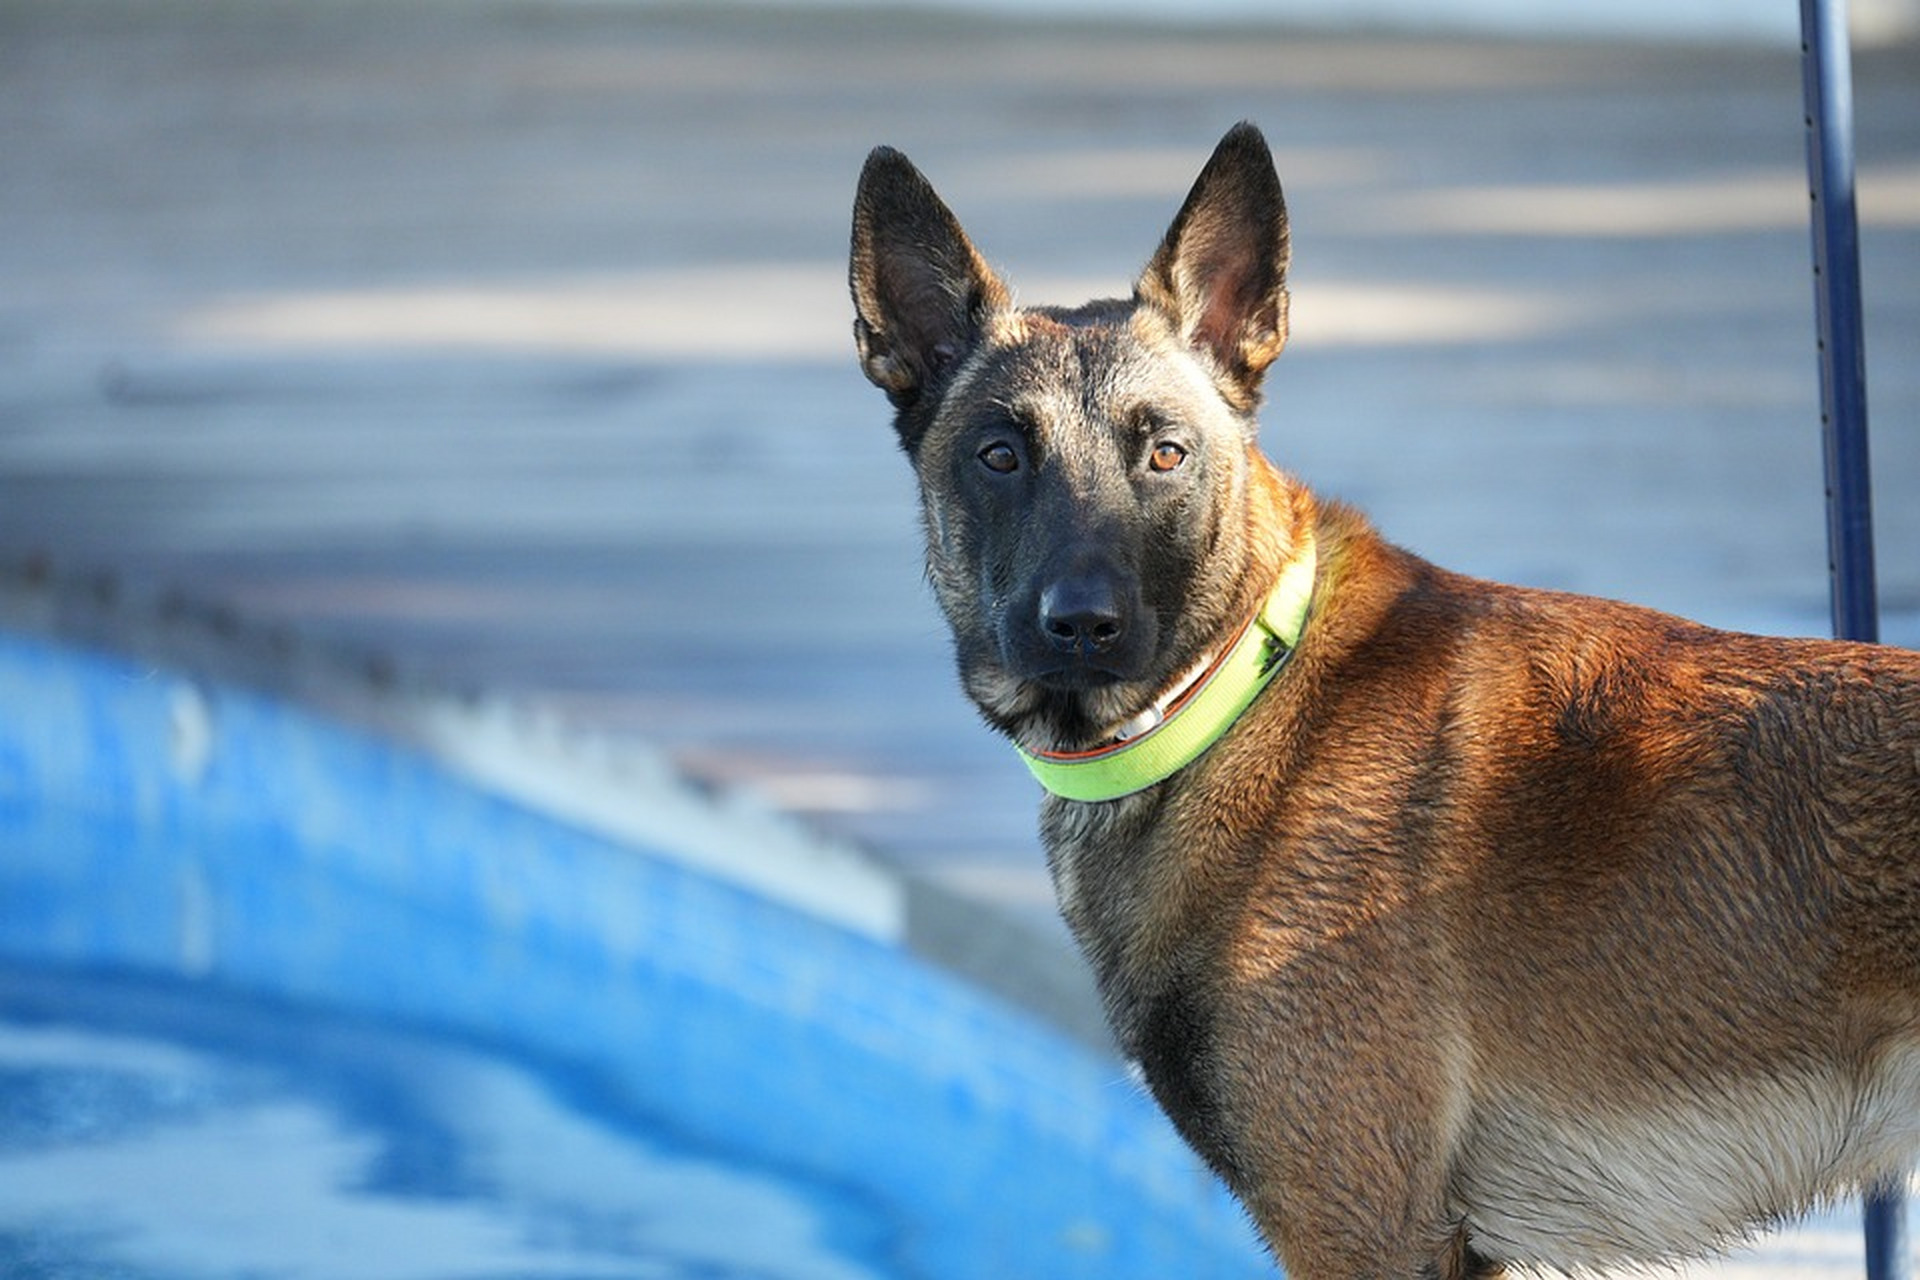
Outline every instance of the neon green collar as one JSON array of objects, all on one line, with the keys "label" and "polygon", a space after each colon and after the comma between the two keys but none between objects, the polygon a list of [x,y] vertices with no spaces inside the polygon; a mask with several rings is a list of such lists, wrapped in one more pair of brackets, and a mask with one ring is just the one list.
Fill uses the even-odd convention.
[{"label": "neon green collar", "polygon": [[1284,569],[1267,600],[1223,656],[1118,733],[1116,743],[1090,751],[1070,753],[1032,752],[1015,746],[1030,771],[1050,793],[1074,801],[1109,801],[1136,793],[1166,779],[1197,759],[1225,734],[1276,675],[1299,642],[1312,598],[1316,559],[1314,540],[1309,532],[1297,557]]}]

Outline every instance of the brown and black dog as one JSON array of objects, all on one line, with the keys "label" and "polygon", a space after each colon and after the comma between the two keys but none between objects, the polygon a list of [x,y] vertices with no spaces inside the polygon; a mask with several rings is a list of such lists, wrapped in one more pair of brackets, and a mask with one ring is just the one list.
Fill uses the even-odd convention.
[{"label": "brown and black dog", "polygon": [[1302,1279],[1495,1276],[1510,1262],[1574,1269],[1702,1254],[1830,1197],[1901,1175],[1920,1148],[1920,655],[1891,648],[1727,634],[1626,604],[1469,580],[1388,544],[1353,510],[1318,499],[1265,458],[1254,441],[1261,380],[1287,337],[1288,224],[1272,158],[1258,130],[1242,124],[1221,141],[1129,298],[1068,308],[1018,308],[922,175],[897,151],[876,149],[860,175],[850,273],[861,366],[889,398],[922,494],[930,581],[953,632],[964,689],[1050,786],[1040,821],[1061,909],[1096,973],[1113,1029],[1182,1133],[1239,1196],[1287,1271]]}]

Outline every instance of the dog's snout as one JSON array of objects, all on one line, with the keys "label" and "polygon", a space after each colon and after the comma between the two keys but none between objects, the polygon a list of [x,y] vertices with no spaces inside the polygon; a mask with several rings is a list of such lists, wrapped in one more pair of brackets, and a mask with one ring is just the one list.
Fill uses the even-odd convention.
[{"label": "dog's snout", "polygon": [[1005,614],[1001,650],[1014,671],[1061,689],[1086,689],[1118,681],[1138,679],[1154,651],[1157,628],[1155,615],[1142,599],[1139,582],[1128,568],[1106,555],[1086,552],[1068,555],[1049,572],[1038,575],[1023,602]]},{"label": "dog's snout", "polygon": [[1039,624],[1049,641],[1060,650],[1088,656],[1106,653],[1120,643],[1125,631],[1123,609],[1114,584],[1107,575],[1082,575],[1058,580],[1042,592],[1039,604]]}]

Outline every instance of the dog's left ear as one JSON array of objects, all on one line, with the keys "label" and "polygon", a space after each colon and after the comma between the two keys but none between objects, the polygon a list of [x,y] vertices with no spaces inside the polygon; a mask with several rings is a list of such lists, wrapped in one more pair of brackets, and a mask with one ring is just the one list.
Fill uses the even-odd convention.
[{"label": "dog's left ear", "polygon": [[1179,335],[1211,364],[1222,393],[1238,409],[1249,411],[1257,404],[1262,376],[1286,342],[1288,322],[1287,271],[1290,253],[1287,216],[1281,187],[1266,140],[1255,126],[1243,122],[1228,132],[1216,148],[1136,286],[1135,297],[1164,315]]}]

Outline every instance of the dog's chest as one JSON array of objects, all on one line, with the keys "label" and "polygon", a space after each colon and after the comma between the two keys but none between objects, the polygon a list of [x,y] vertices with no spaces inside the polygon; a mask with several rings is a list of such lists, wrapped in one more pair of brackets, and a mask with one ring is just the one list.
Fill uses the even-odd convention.
[{"label": "dog's chest", "polygon": [[1183,1137],[1231,1187],[1242,1188],[1246,1183],[1225,1107],[1215,1014],[1199,987],[1178,975],[1140,1006],[1132,1049],[1156,1099]]},{"label": "dog's chest", "polygon": [[1134,936],[1145,926],[1151,906],[1144,873],[1142,848],[1151,825],[1143,800],[1128,799],[1106,804],[1080,804],[1049,797],[1042,806],[1040,828],[1058,908],[1104,984],[1108,965],[1120,963]]},{"label": "dog's chest", "polygon": [[1150,806],[1113,805],[1054,805],[1042,820],[1059,907],[1095,973],[1112,1030],[1122,1052],[1139,1065],[1155,1097],[1189,1143],[1230,1183],[1234,1182],[1236,1161],[1223,1118],[1214,1005],[1202,976],[1208,968],[1198,932],[1185,928],[1172,904],[1167,882],[1179,874],[1153,846]]}]

